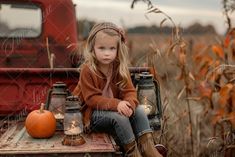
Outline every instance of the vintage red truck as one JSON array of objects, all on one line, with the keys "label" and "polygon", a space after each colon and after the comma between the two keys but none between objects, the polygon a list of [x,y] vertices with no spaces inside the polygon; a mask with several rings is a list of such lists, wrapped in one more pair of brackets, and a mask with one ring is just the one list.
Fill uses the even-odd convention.
[{"label": "vintage red truck", "polygon": [[[121,156],[122,154],[112,137],[103,133],[95,133],[84,135],[86,143],[80,146],[66,146],[61,143],[64,133],[58,130],[53,137],[48,139],[34,139],[27,134],[24,125],[25,118],[29,112],[38,108],[41,103],[46,101],[49,89],[57,82],[64,82],[69,91],[73,91],[77,83],[79,76],[80,55],[78,52],[78,43],[77,22],[75,10],[76,5],[70,0],[0,0],[0,118],[0,127],[1,131],[0,142],[0,156],[46,156],[50,155],[65,156]],[[157,106],[158,112],[150,121],[155,130],[160,130],[161,105],[159,86],[155,81],[157,90]],[[134,84],[136,84],[135,78],[139,73],[151,71],[149,67],[130,67],[130,71],[133,77]]]}]

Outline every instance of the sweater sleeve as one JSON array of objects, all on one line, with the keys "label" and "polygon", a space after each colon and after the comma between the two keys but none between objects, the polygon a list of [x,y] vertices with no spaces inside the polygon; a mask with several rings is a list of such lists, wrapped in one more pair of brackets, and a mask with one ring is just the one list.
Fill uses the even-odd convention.
[{"label": "sweater sleeve", "polygon": [[132,82],[130,75],[128,75],[128,81],[125,87],[125,89],[124,87],[121,91],[122,95],[122,98],[120,99],[122,99],[129,102],[131,105],[131,107],[133,110],[134,111],[139,102],[138,103],[137,96],[137,92]]},{"label": "sweater sleeve", "polygon": [[80,85],[83,97],[86,104],[93,109],[102,110],[110,110],[117,111],[118,102],[122,101],[116,98],[109,98],[102,96],[102,90],[98,88],[97,87],[96,82],[94,77],[98,77],[93,74],[92,76],[92,72],[89,68],[89,67],[86,66],[82,69],[81,74],[80,81]]}]

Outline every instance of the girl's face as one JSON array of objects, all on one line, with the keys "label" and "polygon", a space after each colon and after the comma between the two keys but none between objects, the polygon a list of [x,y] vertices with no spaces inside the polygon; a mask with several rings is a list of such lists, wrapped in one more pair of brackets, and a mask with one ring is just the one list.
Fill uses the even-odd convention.
[{"label": "girl's face", "polygon": [[117,55],[118,43],[119,36],[111,36],[101,31],[96,34],[96,35],[94,47],[94,51],[96,56],[97,62],[98,60],[98,65],[104,66],[108,65],[114,61]]}]

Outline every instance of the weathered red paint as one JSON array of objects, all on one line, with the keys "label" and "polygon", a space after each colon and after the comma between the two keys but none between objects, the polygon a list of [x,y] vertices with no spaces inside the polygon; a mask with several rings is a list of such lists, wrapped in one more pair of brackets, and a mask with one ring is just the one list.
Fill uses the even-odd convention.
[{"label": "weathered red paint", "polygon": [[[0,4],[30,4],[37,5],[41,10],[42,14],[41,29],[41,33],[38,37],[32,38],[27,38],[23,36],[16,38],[4,37],[6,38],[0,38],[0,115],[8,115],[26,111],[30,111],[39,107],[40,102],[45,102],[47,94],[47,90],[52,87],[53,83],[60,81],[65,82],[71,91],[77,83],[79,74],[76,70],[71,68],[76,66],[72,61],[78,44],[77,33],[75,9],[72,0],[0,0]],[[50,53],[52,53],[56,56],[53,65],[54,69],[50,69],[48,55],[48,48]]]},{"label": "weathered red paint", "polygon": [[60,81],[66,83],[67,87],[72,91],[76,85],[79,77],[79,73],[76,68],[62,68],[58,69],[38,68],[10,68],[12,69],[6,68],[1,68],[0,71],[0,115],[18,114],[20,112],[28,112],[39,108],[40,103],[46,102],[47,92],[49,88],[51,88],[54,83]]},{"label": "weathered red paint", "polygon": [[[0,38],[0,67],[30,68],[49,68],[48,54],[47,49],[48,47],[50,52],[55,54],[55,60],[54,67],[62,67],[66,68],[74,66],[71,60],[77,48],[78,43],[77,34],[76,20],[75,9],[73,4],[71,0],[0,0],[0,3],[15,4],[13,3],[26,4],[35,4],[41,8],[42,13],[42,17],[41,26],[42,30],[40,36],[35,38],[24,38],[24,36],[17,38]],[[47,38],[49,43],[47,47]]]}]

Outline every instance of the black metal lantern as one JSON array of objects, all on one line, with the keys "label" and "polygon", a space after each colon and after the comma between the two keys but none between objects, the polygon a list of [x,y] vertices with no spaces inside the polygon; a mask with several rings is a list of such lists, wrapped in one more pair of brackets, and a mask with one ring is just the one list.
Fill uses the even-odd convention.
[{"label": "black metal lantern", "polygon": [[80,110],[81,106],[81,102],[79,100],[77,96],[68,96],[66,99],[65,108],[64,123],[64,131],[65,137],[63,141],[63,144],[68,145],[79,145],[85,143],[85,142],[82,136],[83,130],[82,114]]},{"label": "black metal lantern", "polygon": [[67,87],[65,83],[61,82],[55,82],[57,83],[53,84],[53,90],[57,92],[66,92]]},{"label": "black metal lantern", "polygon": [[66,89],[66,84],[65,84],[62,82],[55,82],[57,83],[53,84],[53,88],[49,90],[46,104],[46,108],[50,110],[54,115],[56,119],[57,120],[59,121],[64,119],[64,110],[66,98],[68,94],[67,90]]},{"label": "black metal lantern", "polygon": [[160,125],[161,111],[161,105],[160,90],[158,82],[154,81],[153,79],[153,75],[148,73],[149,72],[144,72],[140,74],[139,75],[139,80],[137,86],[137,91],[138,99],[140,103],[140,105],[143,105],[144,110],[149,119],[150,125],[154,130],[156,130],[160,129],[161,123]]}]

